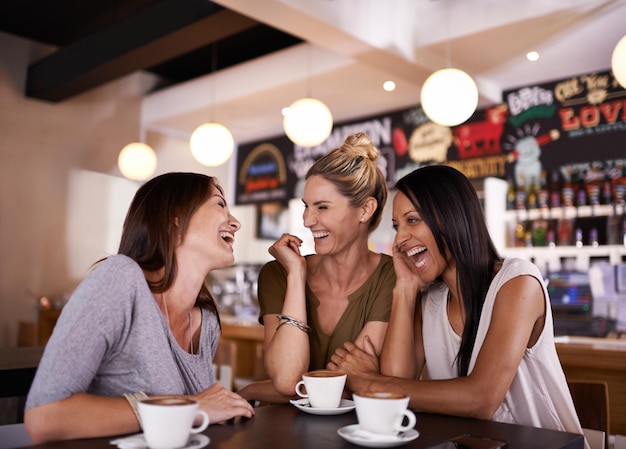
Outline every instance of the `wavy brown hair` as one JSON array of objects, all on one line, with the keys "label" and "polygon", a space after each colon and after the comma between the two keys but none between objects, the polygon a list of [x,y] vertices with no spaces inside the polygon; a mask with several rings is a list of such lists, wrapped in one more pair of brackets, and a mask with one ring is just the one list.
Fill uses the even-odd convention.
[{"label": "wavy brown hair", "polygon": [[[216,178],[196,173],[166,173],[150,180],[140,187],[134,197],[127,213],[123,227],[121,240],[118,252],[132,258],[144,271],[155,272],[164,268],[164,275],[156,281],[148,281],[149,289],[155,293],[161,293],[170,288],[178,271],[175,249],[178,243],[185,237],[191,217],[200,206],[206,202],[214,191],[223,192]],[[205,282],[196,298],[196,305],[210,310],[217,314],[216,304]]]}]

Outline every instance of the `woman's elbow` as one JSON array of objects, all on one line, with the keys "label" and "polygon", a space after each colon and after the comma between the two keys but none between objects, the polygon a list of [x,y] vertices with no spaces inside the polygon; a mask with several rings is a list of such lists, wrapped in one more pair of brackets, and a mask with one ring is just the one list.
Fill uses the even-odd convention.
[{"label": "woman's elbow", "polygon": [[286,396],[295,396],[296,392],[295,388],[298,381],[297,379],[289,378],[285,378],[279,376],[272,378],[272,382],[275,389],[279,394]]},{"label": "woman's elbow", "polygon": [[495,414],[502,402],[503,398],[497,397],[495,395],[486,393],[487,394],[482,394],[473,401],[474,405],[470,414],[474,418],[486,420],[491,420]]},{"label": "woman's elbow", "polygon": [[38,444],[60,439],[55,434],[54,426],[48,416],[49,415],[46,410],[46,406],[39,406],[26,410],[24,416],[24,422],[27,432],[33,443]]}]

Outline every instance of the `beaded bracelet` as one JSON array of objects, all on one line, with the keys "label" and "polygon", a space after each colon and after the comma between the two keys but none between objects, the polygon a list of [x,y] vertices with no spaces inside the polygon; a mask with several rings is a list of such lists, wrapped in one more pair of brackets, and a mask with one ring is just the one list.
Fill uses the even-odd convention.
[{"label": "beaded bracelet", "polygon": [[138,408],[138,402],[149,397],[146,393],[140,391],[135,393],[126,393],[122,396],[127,400],[133,411],[141,428],[142,425]]},{"label": "beaded bracelet", "polygon": [[277,315],[277,317],[280,322],[276,329],[276,331],[285,324],[289,324],[294,326],[306,333],[311,333],[311,327],[307,324],[294,318],[288,316],[282,315]]}]

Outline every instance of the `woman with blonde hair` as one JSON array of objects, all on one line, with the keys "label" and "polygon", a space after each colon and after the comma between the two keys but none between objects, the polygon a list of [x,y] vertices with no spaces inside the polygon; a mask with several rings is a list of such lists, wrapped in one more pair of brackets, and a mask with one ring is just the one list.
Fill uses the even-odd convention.
[{"label": "woman with blonde hair", "polygon": [[[368,236],[379,224],[388,194],[385,177],[376,164],[380,152],[365,133],[357,133],[347,137],[342,145],[316,161],[306,174],[302,200],[305,208],[303,215],[304,226],[310,229],[314,240],[315,254],[303,256],[299,249],[303,241],[295,235],[283,234],[268,250],[276,260],[268,263],[261,270],[258,283],[258,294],[261,310],[259,320],[265,327],[265,368],[271,380],[271,389],[261,389],[261,383],[253,384],[239,392],[246,398],[277,403],[294,395],[296,385],[305,371],[326,368],[333,353],[347,341],[363,347],[365,340],[377,351],[381,350],[389,317],[395,276],[391,257],[368,249]],[[262,393],[273,392],[273,398]]]}]

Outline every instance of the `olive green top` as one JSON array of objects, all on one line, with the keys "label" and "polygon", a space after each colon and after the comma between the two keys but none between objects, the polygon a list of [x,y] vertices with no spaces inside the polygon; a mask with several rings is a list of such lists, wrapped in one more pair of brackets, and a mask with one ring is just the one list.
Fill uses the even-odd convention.
[{"label": "olive green top", "polygon": [[[307,321],[312,330],[309,336],[310,340],[310,370],[325,368],[335,350],[340,347],[347,341],[355,341],[365,324],[370,321],[388,322],[392,303],[392,291],[395,284],[395,276],[392,257],[381,253],[380,262],[370,277],[354,292],[348,296],[349,304],[331,334],[327,335],[321,329],[317,312],[319,301],[307,284],[305,293],[307,302]],[[259,323],[263,324],[263,317],[268,314],[281,314],[286,291],[287,279],[287,273],[283,266],[277,261],[271,261],[264,265],[259,274],[258,285],[258,295],[260,307]]]}]

